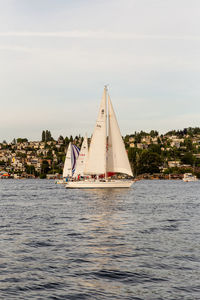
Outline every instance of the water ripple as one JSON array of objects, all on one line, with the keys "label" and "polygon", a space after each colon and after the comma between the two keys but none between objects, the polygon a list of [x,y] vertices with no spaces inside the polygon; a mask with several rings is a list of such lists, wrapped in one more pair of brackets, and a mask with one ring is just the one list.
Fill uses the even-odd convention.
[{"label": "water ripple", "polygon": [[51,181],[41,180],[0,180],[0,299],[58,299],[124,300],[195,299],[200,299],[200,287],[199,283],[200,273],[200,216],[200,184],[184,184],[180,181],[143,181],[135,183],[132,189],[124,190],[67,190]]}]

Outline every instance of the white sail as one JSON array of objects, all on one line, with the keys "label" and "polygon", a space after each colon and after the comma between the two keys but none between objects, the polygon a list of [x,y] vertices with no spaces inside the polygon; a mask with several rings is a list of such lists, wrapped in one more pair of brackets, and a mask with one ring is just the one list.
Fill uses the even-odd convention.
[{"label": "white sail", "polygon": [[99,112],[95,127],[91,141],[89,151],[87,163],[86,162],[85,174],[105,174],[106,172],[106,135],[107,137],[106,128],[107,113],[106,104],[106,86],[104,89],[102,100],[100,106]]},{"label": "white sail", "polygon": [[79,153],[79,157],[78,157],[75,171],[73,176],[76,177],[79,175],[83,176],[84,175],[84,171],[85,169],[88,156],[88,141],[87,136],[86,134],[82,144],[81,149]]},{"label": "white sail", "polygon": [[133,176],[132,172],[128,158],[123,140],[120,131],[112,104],[109,95],[108,96],[108,122],[109,126],[108,139],[108,145],[107,166],[107,172],[114,172],[123,173],[128,175]]},{"label": "white sail", "polygon": [[71,143],[70,141],[66,155],[64,166],[63,173],[63,178],[70,176],[72,176],[72,170],[71,155]]},{"label": "white sail", "polygon": [[75,172],[77,160],[79,155],[79,148],[76,146],[71,144],[71,142],[70,141],[66,155],[64,166],[63,173],[63,178],[68,177],[69,175],[69,177],[73,176],[74,172]]}]

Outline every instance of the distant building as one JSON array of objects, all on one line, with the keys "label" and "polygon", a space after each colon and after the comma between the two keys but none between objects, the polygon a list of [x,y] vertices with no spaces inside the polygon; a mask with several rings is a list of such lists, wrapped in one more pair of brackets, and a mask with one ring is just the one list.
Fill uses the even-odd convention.
[{"label": "distant building", "polygon": [[175,167],[179,167],[180,165],[180,161],[168,161],[168,165],[170,168]]}]

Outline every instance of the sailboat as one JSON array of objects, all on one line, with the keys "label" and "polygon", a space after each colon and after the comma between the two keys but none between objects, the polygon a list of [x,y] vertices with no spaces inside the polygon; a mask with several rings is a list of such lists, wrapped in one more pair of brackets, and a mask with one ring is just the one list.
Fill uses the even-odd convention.
[{"label": "sailboat", "polygon": [[79,155],[79,148],[75,145],[74,145],[70,142],[68,147],[65,159],[63,171],[63,179],[61,180],[56,180],[55,183],[58,184],[62,184],[64,183],[73,177],[75,177],[74,176]]},{"label": "sailboat", "polygon": [[[66,183],[66,188],[127,188],[131,186],[134,180],[112,180],[107,177],[108,172],[122,173],[127,175],[133,177],[132,171],[130,165],[125,147],[113,108],[110,97],[107,90],[107,88],[105,85],[95,128],[91,140],[87,159],[85,163],[84,172],[89,178],[83,181],[70,181]],[[103,179],[99,178],[103,175]]]},{"label": "sailboat", "polygon": [[73,177],[76,167],[77,160],[79,155],[79,148],[75,145],[73,145],[70,141],[66,155],[64,166],[63,173],[63,178]]}]

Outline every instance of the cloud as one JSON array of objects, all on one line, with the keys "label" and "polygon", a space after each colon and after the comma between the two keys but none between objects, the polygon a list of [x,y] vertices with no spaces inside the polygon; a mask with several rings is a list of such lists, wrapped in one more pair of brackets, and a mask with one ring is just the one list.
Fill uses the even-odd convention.
[{"label": "cloud", "polygon": [[71,31],[44,32],[22,31],[21,31],[0,32],[0,36],[3,37],[30,37],[63,38],[75,38],[102,39],[108,39],[119,40],[123,39],[128,40],[192,40],[196,41],[200,40],[200,35],[161,35],[141,34],[137,34],[125,32],[118,32],[96,31],[87,31],[73,30]]}]

